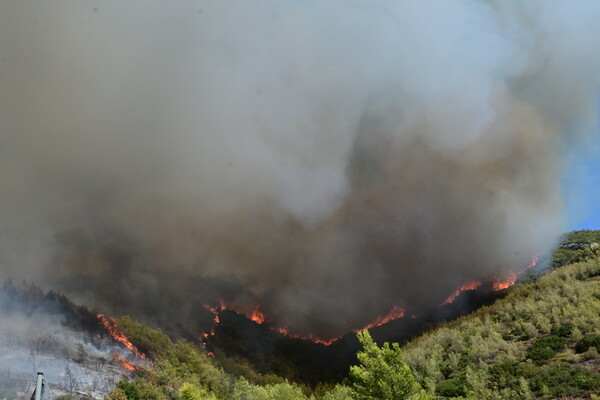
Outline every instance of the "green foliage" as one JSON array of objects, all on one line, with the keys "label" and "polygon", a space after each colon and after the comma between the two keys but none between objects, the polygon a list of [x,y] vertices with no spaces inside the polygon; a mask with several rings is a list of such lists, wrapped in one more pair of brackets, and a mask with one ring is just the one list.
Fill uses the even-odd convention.
[{"label": "green foliage", "polygon": [[570,324],[565,324],[567,325],[563,325],[552,327],[552,328],[550,333],[553,335],[565,338],[567,338],[571,336],[573,332],[573,326]]},{"label": "green foliage", "polygon": [[127,331],[127,337],[141,352],[154,358],[161,357],[169,357],[173,344],[169,338],[159,330],[153,330],[141,323],[134,321],[129,316],[125,316],[119,319],[119,324],[126,333]]},{"label": "green foliage", "polygon": [[578,353],[586,352],[590,347],[596,347],[597,350],[600,351],[600,334],[596,333],[587,333],[583,338],[576,346],[575,348]]},{"label": "green foliage", "polygon": [[105,400],[127,400],[128,398],[123,390],[118,388],[114,390],[106,397],[105,396]]},{"label": "green foliage", "polygon": [[236,378],[243,377],[252,383],[260,385],[266,385],[286,382],[285,379],[272,373],[264,374],[258,373],[248,361],[237,357],[228,357],[223,354],[219,350],[215,350],[219,364],[226,372]]},{"label": "green foliage", "polygon": [[322,400],[352,400],[352,391],[349,387],[341,385],[336,385],[333,389],[325,394],[322,398]]},{"label": "green foliage", "polygon": [[[563,396],[577,396],[585,399],[598,391],[596,384],[599,358],[596,347],[600,345],[598,330],[600,326],[600,262],[591,259],[586,262],[565,266],[538,278],[535,282],[511,288],[506,297],[467,316],[426,333],[404,346],[403,354],[417,381],[431,394],[435,393],[443,397],[460,396],[471,399],[496,399],[555,398]],[[467,384],[461,385],[463,376]]]},{"label": "green foliage", "polygon": [[391,346],[386,342],[380,349],[371,337],[367,329],[357,334],[363,349],[357,353],[357,357],[360,365],[351,367],[348,379],[354,398],[362,400],[399,400],[406,399],[420,390],[419,386],[416,382],[409,367],[405,363],[399,346],[396,342]]},{"label": "green foliage", "polygon": [[564,338],[553,335],[540,338],[534,341],[532,346],[529,349],[527,353],[527,357],[537,363],[542,363],[547,360],[551,359],[556,353],[564,347],[566,342]]},{"label": "green foliage", "polygon": [[279,383],[281,384],[269,385],[266,386],[268,393],[268,399],[271,400],[306,400],[306,397],[303,393],[299,386],[286,383]]},{"label": "green foliage", "polygon": [[[63,395],[56,397],[55,396],[55,400],[77,400],[77,398],[76,396],[71,394],[66,394],[68,395]],[[112,398],[109,400],[117,400],[116,398]],[[126,400],[126,396],[121,399]],[[123,395],[124,397],[124,394]]]},{"label": "green foliage", "polygon": [[447,397],[456,397],[465,396],[467,393],[467,386],[464,377],[457,377],[442,381],[437,385],[436,389],[436,393],[442,396]]},{"label": "green foliage", "polygon": [[[280,383],[272,385],[260,386],[250,384],[246,379],[240,378],[235,384],[232,398],[239,400],[307,400],[307,397],[303,393],[299,386],[287,383]],[[343,398],[333,398],[336,400],[343,400]]]},{"label": "green foliage", "polygon": [[[105,398],[111,400],[354,400],[428,400],[448,398],[503,400],[517,400],[563,398],[594,398],[600,391],[599,356],[600,342],[600,263],[594,258],[600,246],[581,252],[587,261],[562,267],[531,282],[511,288],[504,298],[456,321],[440,326],[405,345],[401,350],[398,344],[377,345],[366,330],[358,335],[363,348],[357,355],[358,365],[352,367],[345,385],[322,385],[309,397],[311,391],[276,376],[260,374],[242,360],[218,356],[222,361],[217,363],[198,345],[184,341],[174,344],[160,330],[152,330],[126,317],[120,321],[131,341],[154,360],[154,368],[143,371],[131,382],[120,382],[117,389]],[[600,232],[584,231],[571,236],[570,240],[600,242]],[[573,256],[576,247],[563,249]]]},{"label": "green foliage", "polygon": [[523,376],[528,366],[515,361],[508,361],[502,363],[493,365],[489,370],[492,384],[497,387],[516,390],[521,384],[518,378]]},{"label": "green foliage", "polygon": [[182,400],[216,400],[215,396],[207,393],[205,389],[193,384],[189,383],[184,383],[180,389],[179,394]]},{"label": "green foliage", "polygon": [[126,381],[119,382],[115,391],[108,395],[105,399],[114,400],[215,400],[223,399],[232,400],[308,400],[301,387],[287,382],[277,377],[263,376],[250,370],[253,378],[268,383],[263,386],[256,385],[245,379],[238,379],[226,373],[214,363],[198,345],[184,341],[174,344],[160,331],[151,329],[124,316],[120,322],[126,334],[134,344],[154,358],[154,368],[137,372],[139,376],[130,382]]},{"label": "green foliage", "polygon": [[595,243],[600,243],[600,231],[596,230],[582,230],[568,233],[563,239],[560,246],[555,251],[553,255],[552,266],[556,268],[570,264],[585,261],[600,256],[600,246],[595,246]]},{"label": "green foliage", "polygon": [[582,397],[593,393],[597,393],[600,389],[600,375],[590,371],[580,366],[574,366],[568,363],[560,362],[546,365],[534,371],[528,377],[534,390],[539,390],[543,388],[551,395],[555,397],[565,397],[569,396],[576,397]]},{"label": "green foliage", "polygon": [[142,399],[139,391],[137,387],[133,384],[125,381],[122,381],[118,383],[117,388],[122,390],[128,400],[140,400]]}]

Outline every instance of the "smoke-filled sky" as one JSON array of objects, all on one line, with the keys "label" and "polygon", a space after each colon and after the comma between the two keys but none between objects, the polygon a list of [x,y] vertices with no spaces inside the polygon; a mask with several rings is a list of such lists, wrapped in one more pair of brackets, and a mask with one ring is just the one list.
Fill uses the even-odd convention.
[{"label": "smoke-filled sky", "polygon": [[527,265],[535,252],[545,253],[569,223],[565,202],[565,177],[582,150],[596,143],[600,57],[600,3],[596,1],[317,1],[299,0],[217,1],[32,1],[0,2],[0,275],[42,283],[110,313],[126,313],[164,327],[199,329],[210,319],[201,305],[225,300],[246,311],[259,305],[273,323],[299,333],[337,334],[363,325],[398,304],[414,311],[437,304],[465,280],[490,278]]}]

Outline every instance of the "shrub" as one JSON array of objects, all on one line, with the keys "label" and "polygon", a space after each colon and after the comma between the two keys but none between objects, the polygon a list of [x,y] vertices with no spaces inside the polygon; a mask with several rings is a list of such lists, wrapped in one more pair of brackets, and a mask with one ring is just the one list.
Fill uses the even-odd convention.
[{"label": "shrub", "polygon": [[551,334],[557,336],[566,338],[571,336],[571,335],[573,331],[573,326],[570,324],[566,324],[558,327],[553,327],[551,330]]},{"label": "shrub", "polygon": [[494,365],[490,368],[489,373],[491,377],[494,384],[498,387],[502,388],[506,388],[517,389],[519,384],[518,377],[523,376],[524,372],[524,368],[516,361],[509,361]]},{"label": "shrub", "polygon": [[351,395],[351,391],[348,387],[340,385],[336,385],[335,388],[328,392],[323,396],[322,400],[350,400],[352,399]]},{"label": "shrub", "polygon": [[128,400],[142,400],[138,389],[132,384],[128,382],[124,381],[120,381],[117,386],[117,388],[122,390]]},{"label": "shrub", "polygon": [[[120,389],[115,389],[104,399],[107,400],[126,400],[128,399],[124,391]],[[62,397],[57,397],[56,400],[64,398],[64,396],[60,396]]]},{"label": "shrub", "polygon": [[557,362],[540,368],[539,372],[532,379],[533,388],[539,390],[545,387],[547,392],[554,398],[559,397],[586,397],[600,389],[600,376],[580,366],[573,366],[567,363]]},{"label": "shrub", "polygon": [[589,371],[583,371],[576,374],[573,378],[573,385],[581,389],[588,390],[593,390],[600,389],[600,375],[593,373]]},{"label": "shrub", "polygon": [[566,342],[564,338],[554,335],[543,337],[536,340],[530,348],[527,353],[527,357],[537,363],[544,363],[542,362],[551,359],[556,353],[556,352],[564,347]]},{"label": "shrub", "polygon": [[596,347],[596,349],[600,351],[600,334],[596,333],[589,333],[584,335],[583,339],[578,343],[575,348],[578,353],[586,352],[590,347]]},{"label": "shrub", "polygon": [[437,385],[436,389],[436,393],[442,396],[447,397],[459,397],[467,395],[467,390],[466,383],[464,378],[457,377],[442,381]]}]

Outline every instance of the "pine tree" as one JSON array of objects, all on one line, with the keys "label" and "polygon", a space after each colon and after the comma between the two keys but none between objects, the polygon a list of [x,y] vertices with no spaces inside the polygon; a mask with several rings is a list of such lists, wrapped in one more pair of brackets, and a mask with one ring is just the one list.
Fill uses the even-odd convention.
[{"label": "pine tree", "polygon": [[351,366],[348,380],[354,398],[360,400],[402,400],[407,399],[416,394],[421,390],[409,367],[405,363],[399,346],[396,342],[391,346],[387,342],[380,348],[373,340],[368,331],[364,330],[357,335],[363,349],[357,353],[357,357],[360,365]]}]

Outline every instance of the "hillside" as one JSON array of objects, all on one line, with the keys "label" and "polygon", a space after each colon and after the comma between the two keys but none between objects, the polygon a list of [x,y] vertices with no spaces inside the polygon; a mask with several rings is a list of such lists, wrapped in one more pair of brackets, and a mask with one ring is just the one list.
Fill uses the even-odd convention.
[{"label": "hillside", "polygon": [[600,230],[582,230],[578,231],[573,231],[564,235],[560,244],[553,254],[553,267],[558,267],[569,264],[587,260],[596,257],[600,256]]},{"label": "hillside", "polygon": [[[420,398],[512,399],[551,398],[592,399],[600,390],[600,264],[597,254],[598,248],[592,245],[597,239],[598,231],[584,231],[568,234],[555,254],[554,265],[560,264],[564,259],[586,259],[581,262],[560,267],[534,281],[511,288],[505,297],[466,316],[430,331],[403,346],[404,360],[424,391],[415,396]],[[352,381],[347,379],[332,390],[332,386],[320,385],[316,390],[290,383],[273,375],[257,374],[251,367],[224,357],[212,360],[200,346],[185,342],[174,344],[159,331],[153,331],[125,317],[121,322],[131,341],[157,360],[154,370],[138,371],[138,377],[131,382],[123,382],[109,399],[305,399],[310,398],[330,400],[351,399]],[[583,246],[568,246],[572,242]]]},{"label": "hillside", "polygon": [[404,355],[419,382],[430,392],[447,398],[468,395],[473,398],[488,399],[558,398],[563,397],[589,398],[600,391],[600,358],[598,354],[600,343],[600,262],[595,260],[565,266],[540,278],[536,282],[515,287],[507,297],[470,315],[425,334],[405,346]]},{"label": "hillside", "polygon": [[76,304],[57,292],[45,292],[35,285],[24,282],[18,285],[8,281],[0,286],[0,399],[29,399],[35,385],[36,373],[42,370],[51,386],[53,396],[65,395],[69,393],[77,393],[80,398],[101,398],[112,390],[123,374],[129,372],[124,363],[130,361],[140,363],[125,346],[110,335],[99,319],[97,313]]},{"label": "hillside", "polygon": [[[62,346],[50,346],[46,358],[61,368],[50,374],[53,394],[65,400],[84,398],[81,383],[71,396],[63,378],[65,365],[75,374],[81,369],[77,380],[99,388],[106,394],[123,373],[115,390],[105,398],[111,400],[222,400],[263,400],[426,399],[596,399],[600,389],[600,262],[599,231],[580,231],[566,234],[552,258],[522,277],[522,283],[501,292],[465,292],[461,297],[471,305],[472,296],[488,296],[479,309],[454,321],[440,324],[431,320],[432,328],[407,343],[389,333],[398,330],[400,319],[371,330],[373,340],[367,331],[358,337],[364,349],[347,362],[361,365],[368,373],[346,368],[336,383],[331,383],[331,373],[323,374],[332,364],[332,353],[350,351],[350,339],[354,349],[360,349],[356,335],[350,335],[336,346],[327,347],[296,339],[289,340],[288,349],[299,362],[304,358],[309,361],[303,368],[315,377],[316,383],[306,384],[293,364],[264,350],[267,369],[233,353],[229,354],[196,340],[175,342],[163,332],[126,317],[110,323],[137,347],[127,350],[106,331],[96,313],[75,305],[63,296],[53,292],[45,293],[33,286],[15,287],[9,282],[2,287],[4,316],[15,320],[29,314],[39,324],[49,316],[60,324],[55,327],[45,321],[41,333],[46,337],[58,338],[58,332],[80,348],[85,347],[87,363],[73,350],[55,358],[61,348],[68,349],[67,341]],[[110,379],[95,373],[90,364],[99,350],[105,357],[115,352],[129,357],[132,372],[119,367],[119,358],[113,359],[105,372],[111,374]],[[8,399],[23,398],[10,393],[28,393],[31,389],[3,387],[25,381],[29,374],[18,375],[15,363],[3,373],[0,383]],[[18,351],[13,338],[10,347],[13,359],[25,360],[26,345],[36,338],[34,327],[26,327],[27,336],[20,336],[24,347]],[[376,394],[369,397],[360,393],[357,378],[379,378]],[[394,393],[407,382],[411,383],[408,397],[397,397]],[[379,347],[374,342],[383,343],[384,339],[403,343],[402,348],[396,345]],[[404,319],[416,323],[423,332],[427,325],[418,319]],[[263,344],[257,330],[255,339],[257,352]],[[153,366],[138,358],[145,353],[153,362]],[[555,265],[554,269],[543,275],[543,265]],[[235,313],[225,314],[221,318],[243,318]],[[234,341],[237,334],[231,330],[229,340]],[[263,328],[247,320],[248,327]],[[451,306],[463,307],[458,301]]]}]

